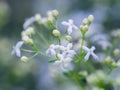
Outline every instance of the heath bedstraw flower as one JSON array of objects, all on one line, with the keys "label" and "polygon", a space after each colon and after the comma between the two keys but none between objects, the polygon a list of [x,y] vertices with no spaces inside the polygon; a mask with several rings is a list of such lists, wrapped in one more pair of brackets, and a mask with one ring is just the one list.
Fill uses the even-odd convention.
[{"label": "heath bedstraw flower", "polygon": [[63,54],[67,56],[68,57],[74,58],[73,57],[76,53],[73,49],[72,51],[73,44],[72,43],[68,43],[67,47],[64,49]]},{"label": "heath bedstraw flower", "polygon": [[95,60],[98,60],[99,59],[97,55],[94,53],[95,47],[93,45],[89,50],[89,48],[85,46],[81,47],[86,51],[87,51],[87,53],[85,57],[84,58],[86,62],[89,58],[91,54]]},{"label": "heath bedstraw flower", "polygon": [[21,55],[20,47],[21,48],[23,44],[23,41],[19,41],[16,45],[17,46],[13,47],[12,54],[16,54],[16,56],[20,57]]},{"label": "heath bedstraw flower", "polygon": [[73,29],[77,30],[78,28],[78,27],[74,25],[74,23],[72,19],[69,19],[68,22],[64,21],[63,20],[62,24],[69,27],[68,28],[67,30],[69,35],[73,32]]},{"label": "heath bedstraw flower", "polygon": [[58,60],[54,62],[56,63],[53,63],[57,66],[59,66],[61,70],[66,71],[67,71],[67,68],[69,64],[72,60],[72,58],[68,57],[67,57],[63,54],[57,54]]},{"label": "heath bedstraw flower", "polygon": [[49,48],[46,50],[46,54],[49,54],[53,56],[56,56],[56,52],[55,49],[58,47],[60,47],[53,44],[51,44]]}]

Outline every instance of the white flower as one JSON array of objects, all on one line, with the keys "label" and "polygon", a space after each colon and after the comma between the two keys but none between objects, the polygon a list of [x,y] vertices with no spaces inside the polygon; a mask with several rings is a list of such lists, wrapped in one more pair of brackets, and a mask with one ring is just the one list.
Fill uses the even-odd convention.
[{"label": "white flower", "polygon": [[47,49],[46,54],[51,54],[49,55],[55,56],[56,54],[56,50],[55,52],[56,45],[52,44],[51,43],[50,48]]},{"label": "white flower", "polygon": [[77,53],[75,51],[71,49],[73,47],[72,43],[68,43],[67,47],[66,48],[63,53],[65,55],[68,57],[72,57],[71,58]]},{"label": "white flower", "polygon": [[87,53],[85,57],[83,58],[87,61],[89,58],[91,54],[95,60],[98,60],[99,59],[97,55],[94,53],[95,47],[93,45],[89,50],[89,48],[85,46],[81,47],[86,51],[87,51]]},{"label": "white flower", "polygon": [[62,71],[67,71],[69,63],[72,61],[72,58],[64,56],[63,54],[59,54],[57,55],[59,59],[60,60],[55,61],[54,65],[55,64],[57,66],[59,66]]},{"label": "white flower", "polygon": [[100,40],[102,41],[98,41],[97,44],[101,46],[103,50],[105,50],[111,47],[112,45],[109,41],[105,40]]},{"label": "white flower", "polygon": [[19,41],[16,45],[17,46],[13,47],[15,49],[13,49],[11,54],[16,54],[19,58],[21,55],[20,49],[23,44],[23,41]]},{"label": "white flower", "polygon": [[68,29],[68,34],[70,35],[73,31],[73,29],[77,30],[78,28],[79,27],[75,26],[72,19],[69,19],[68,22],[64,21],[63,20],[62,24],[69,27],[68,28],[67,31]]}]

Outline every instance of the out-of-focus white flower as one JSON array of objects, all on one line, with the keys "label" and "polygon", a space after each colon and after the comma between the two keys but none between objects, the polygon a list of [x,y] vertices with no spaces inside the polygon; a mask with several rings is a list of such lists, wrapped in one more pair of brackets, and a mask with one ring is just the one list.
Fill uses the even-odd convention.
[{"label": "out-of-focus white flower", "polygon": [[91,41],[96,42],[100,40],[108,40],[109,39],[108,35],[104,34],[97,34],[93,36],[92,35]]},{"label": "out-of-focus white flower", "polygon": [[99,59],[97,55],[94,53],[95,47],[93,45],[89,50],[89,48],[85,46],[81,47],[86,51],[87,51],[87,53],[85,57],[84,58],[86,62],[89,58],[91,54],[95,60],[98,60]]},{"label": "out-of-focus white flower", "polygon": [[63,20],[62,24],[69,27],[68,28],[67,30],[69,35],[73,32],[73,29],[77,30],[79,28],[75,25],[74,24],[74,23],[72,19],[69,19],[68,22],[64,21]]},{"label": "out-of-focus white flower", "polygon": [[98,41],[97,44],[101,46],[103,50],[106,50],[107,48],[112,46],[112,44],[106,40],[100,40],[102,41]]},{"label": "out-of-focus white flower", "polygon": [[21,55],[20,49],[23,44],[23,41],[19,41],[16,45],[15,48],[14,46],[11,54],[16,54],[16,56],[20,57]]},{"label": "out-of-focus white flower", "polygon": [[91,39],[91,41],[92,41],[98,45],[102,47],[103,50],[105,50],[113,45],[109,42],[109,38],[108,35],[104,34],[96,34],[98,35],[94,35]]},{"label": "out-of-focus white flower", "polygon": [[118,30],[114,30],[111,32],[111,36],[116,37],[120,37],[120,29],[116,29]]}]

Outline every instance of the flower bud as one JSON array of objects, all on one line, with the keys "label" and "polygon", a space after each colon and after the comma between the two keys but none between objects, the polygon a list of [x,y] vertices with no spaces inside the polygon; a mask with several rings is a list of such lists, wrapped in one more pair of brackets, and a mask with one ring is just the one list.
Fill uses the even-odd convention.
[{"label": "flower bud", "polygon": [[26,35],[30,36],[32,36],[30,35],[35,33],[34,28],[30,27],[25,30],[26,34]]},{"label": "flower bud", "polygon": [[88,75],[87,71],[83,71],[79,72],[79,75],[86,77]]},{"label": "flower bud", "polygon": [[72,39],[72,37],[68,35],[66,37],[65,35],[65,39],[68,41],[71,41]]},{"label": "flower bud", "polygon": [[27,62],[28,61],[28,57],[24,56],[22,56],[20,60],[24,62]]},{"label": "flower bud", "polygon": [[32,45],[30,44],[33,44],[33,40],[27,36],[23,36],[22,39],[24,42],[24,43]]},{"label": "flower bud", "polygon": [[117,66],[118,65],[114,62],[111,63],[112,68],[116,68]]},{"label": "flower bud", "polygon": [[83,26],[83,31],[86,32],[88,31],[88,25],[84,25],[86,26]]},{"label": "flower bud", "polygon": [[88,21],[91,23],[92,21],[93,23],[94,17],[93,15],[89,15],[88,17]]},{"label": "flower bud", "polygon": [[110,56],[106,57],[105,62],[105,63],[110,64],[114,61],[112,59]]},{"label": "flower bud", "polygon": [[88,83],[93,84],[97,83],[99,81],[96,75],[94,74],[90,74],[92,75],[87,76],[87,78],[86,78]]},{"label": "flower bud", "polygon": [[54,31],[52,32],[55,37],[56,35],[56,37],[60,35],[60,32],[59,31],[55,29],[56,30],[52,30]]},{"label": "flower bud", "polygon": [[119,49],[115,49],[113,52],[114,56],[116,56],[120,54],[120,50]]},{"label": "flower bud", "polygon": [[42,20],[41,19],[41,15],[40,14],[36,14],[35,16],[35,20],[38,21]]},{"label": "flower bud", "polygon": [[88,19],[86,18],[85,18],[82,23],[84,24],[82,25],[88,25],[89,23]]},{"label": "flower bud", "polygon": [[52,13],[53,17],[57,17],[59,13],[57,10],[53,10]]}]

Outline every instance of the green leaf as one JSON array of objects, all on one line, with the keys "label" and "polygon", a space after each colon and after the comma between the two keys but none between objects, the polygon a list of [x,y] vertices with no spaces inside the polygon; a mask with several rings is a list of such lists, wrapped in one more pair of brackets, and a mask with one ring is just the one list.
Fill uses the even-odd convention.
[{"label": "green leaf", "polygon": [[49,63],[53,63],[57,60],[55,59],[53,60],[49,60]]}]

